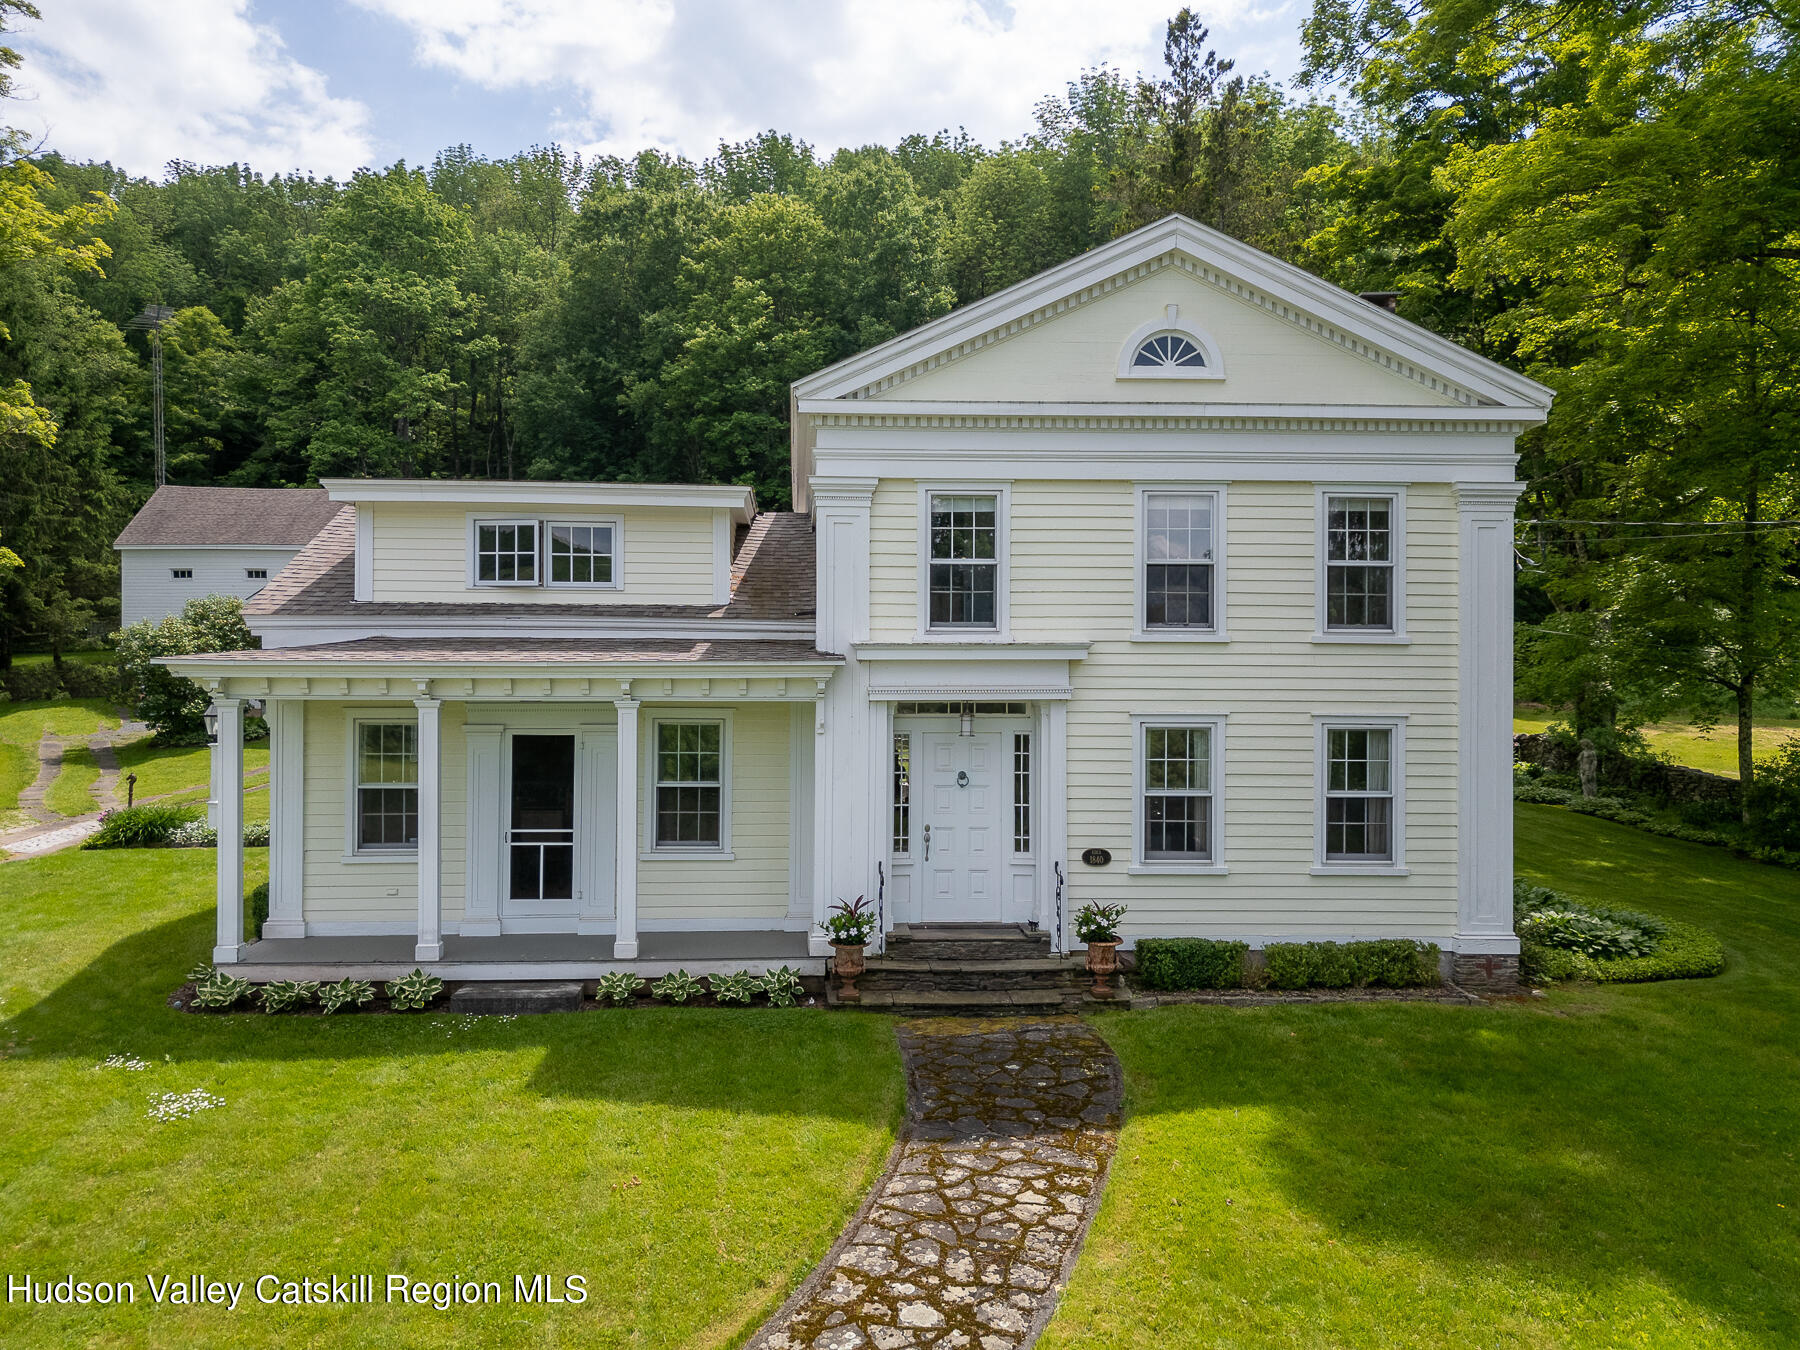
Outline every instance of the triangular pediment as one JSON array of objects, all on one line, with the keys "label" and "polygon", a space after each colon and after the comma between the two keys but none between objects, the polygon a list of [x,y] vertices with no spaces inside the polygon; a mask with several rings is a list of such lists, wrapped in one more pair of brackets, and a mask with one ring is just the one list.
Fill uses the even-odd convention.
[{"label": "triangular pediment", "polygon": [[[796,383],[795,396],[815,407],[822,400],[917,404],[1157,405],[1535,409],[1548,408],[1550,390],[1362,299],[1186,218],[1169,217]],[[1186,336],[1206,352],[1205,368],[1147,376],[1130,367],[1135,345],[1161,331]]]}]

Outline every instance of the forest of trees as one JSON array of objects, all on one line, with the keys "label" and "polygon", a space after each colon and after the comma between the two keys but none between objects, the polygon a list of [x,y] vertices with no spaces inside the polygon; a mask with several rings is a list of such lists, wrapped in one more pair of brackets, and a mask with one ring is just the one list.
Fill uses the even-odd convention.
[{"label": "forest of trees", "polygon": [[[1169,22],[1163,70],[1137,75],[1092,68],[1045,97],[1017,140],[988,148],[945,130],[828,154],[774,130],[695,162],[658,153],[587,162],[552,145],[494,161],[452,146],[430,164],[362,171],[344,181],[175,162],[153,180],[9,139],[0,156],[0,539],[21,562],[0,568],[0,666],[23,644],[60,648],[105,622],[117,596],[111,537],[149,492],[152,458],[147,336],[128,323],[151,303],[175,309],[164,330],[169,481],[275,486],[359,474],[743,482],[769,507],[786,503],[788,382],[1175,210],[1353,289],[1398,291],[1401,314],[1558,389],[1552,423],[1523,442],[1522,684],[1604,731],[1626,711],[1676,705],[1741,714],[1800,685],[1800,579],[1793,541],[1800,445],[1800,5],[1788,0],[1317,0],[1303,28],[1302,92],[1232,68],[1186,9]],[[30,5],[0,0],[0,28]],[[19,59],[0,47],[0,80]]]}]

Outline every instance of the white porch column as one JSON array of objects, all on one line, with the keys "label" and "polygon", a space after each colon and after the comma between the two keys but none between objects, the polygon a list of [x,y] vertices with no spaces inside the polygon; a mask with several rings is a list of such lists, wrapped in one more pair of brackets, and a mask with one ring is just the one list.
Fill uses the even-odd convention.
[{"label": "white porch column", "polygon": [[1458,921],[1454,947],[1459,954],[1502,956],[1518,954],[1518,943],[1512,924],[1513,838],[1511,788],[1511,719],[1513,676],[1513,508],[1522,484],[1456,484],[1460,532],[1459,595],[1459,720]]},{"label": "white porch column", "polygon": [[616,874],[614,902],[615,918],[614,957],[620,960],[635,960],[639,955],[637,889],[638,837],[638,781],[640,702],[629,696],[629,683],[621,683],[625,696],[614,701],[618,716],[616,773],[617,789],[615,855]]},{"label": "white porch column", "polygon": [[270,700],[265,714],[270,726],[271,752],[270,784],[269,915],[261,936],[269,938],[298,938],[304,936],[303,896],[304,752],[306,702],[300,699]]},{"label": "white porch column", "polygon": [[440,699],[423,695],[413,700],[417,713],[418,782],[417,843],[418,869],[418,920],[415,959],[423,963],[442,960],[440,803],[441,771]]},{"label": "white porch column", "polygon": [[834,803],[838,795],[831,770],[832,744],[827,729],[826,681],[820,680],[813,709],[814,719],[813,753],[814,863],[808,948],[810,956],[830,956],[833,950],[822,931],[830,901]]},{"label": "white porch column", "polygon": [[216,893],[217,903],[217,925],[213,960],[216,965],[239,962],[244,944],[243,770],[243,700],[218,695],[213,701],[218,714],[217,738],[212,757],[213,776],[211,796],[216,805],[217,853]]},{"label": "white porch column", "polygon": [[[1041,927],[1051,932],[1053,952],[1067,952],[1069,894],[1066,879],[1069,852],[1067,837],[1067,702],[1051,699],[1040,704],[1042,714],[1040,827],[1042,834],[1040,873]],[[1060,928],[1056,899],[1057,873],[1060,868],[1065,874]]]}]

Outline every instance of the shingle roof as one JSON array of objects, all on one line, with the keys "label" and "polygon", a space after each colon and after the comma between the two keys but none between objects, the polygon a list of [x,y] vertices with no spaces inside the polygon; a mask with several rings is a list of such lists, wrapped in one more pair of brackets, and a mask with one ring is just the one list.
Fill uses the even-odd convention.
[{"label": "shingle roof", "polygon": [[623,663],[755,662],[759,663],[842,662],[842,657],[817,651],[811,642],[751,639],[665,639],[401,638],[373,637],[337,643],[203,654],[173,658],[174,662],[228,660],[235,664],[262,665],[321,663],[381,664],[385,663],[571,665]]},{"label": "shingle roof", "polygon": [[605,605],[534,603],[357,602],[354,598],[355,507],[345,504],[298,556],[243,607],[246,616],[337,616],[360,619],[393,616],[446,617],[594,617],[694,619],[742,619],[792,622],[809,620],[815,614],[815,552],[812,522],[805,514],[768,512],[757,515],[731,568],[732,598],[726,605]]},{"label": "shingle roof", "polygon": [[331,501],[324,489],[274,489],[164,485],[155,492],[116,539],[114,547],[151,546],[300,546],[309,543],[338,512],[339,504]]}]

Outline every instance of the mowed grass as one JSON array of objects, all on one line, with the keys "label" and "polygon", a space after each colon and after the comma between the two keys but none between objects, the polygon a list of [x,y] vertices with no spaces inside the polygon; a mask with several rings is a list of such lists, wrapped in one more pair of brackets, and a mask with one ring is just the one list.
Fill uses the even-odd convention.
[{"label": "mowed grass", "polygon": [[37,747],[47,730],[69,740],[82,740],[97,731],[117,729],[120,724],[114,709],[103,699],[0,702],[0,829],[29,823],[28,819],[18,814],[18,794],[35,780],[38,770]]},{"label": "mowed grass", "polygon": [[[1640,729],[1651,749],[1667,754],[1674,763],[1734,778],[1738,776],[1738,738],[1735,724],[1723,724],[1706,731],[1685,722],[1659,722]],[[1786,718],[1759,718],[1752,731],[1753,756],[1759,761],[1800,733],[1800,719]],[[1533,705],[1517,705],[1514,710],[1514,733],[1540,733],[1564,719],[1565,714]]]},{"label": "mowed grass", "polygon": [[[337,1017],[195,1016],[166,1008],[164,999],[211,943],[211,850],[68,852],[0,867],[0,1265],[15,1275],[137,1280],[139,1302],[130,1308],[0,1306],[0,1342],[8,1346],[716,1346],[744,1337],[822,1254],[879,1169],[899,1121],[903,1086],[888,1021],[812,1010],[655,1010],[499,1019],[454,1019],[442,1014]],[[508,1301],[490,1308],[240,1306],[237,1312],[150,1305],[144,1278],[202,1270],[222,1281],[402,1273],[421,1280],[500,1280]],[[548,1307],[512,1303],[513,1276],[585,1277],[588,1302]],[[199,1088],[224,1098],[225,1106],[170,1125],[145,1119],[153,1096]],[[152,1065],[142,1073],[95,1067],[110,1053],[135,1054]],[[266,852],[249,851],[250,885],[265,876]]]},{"label": "mowed grass", "polygon": [[[147,738],[116,748],[122,774],[136,773],[139,777],[135,789],[137,801],[160,796],[176,802],[192,799],[205,801],[210,775],[210,749],[205,745],[186,747],[157,747]],[[270,759],[268,738],[244,744],[245,779],[248,784],[266,783]]]},{"label": "mowed grass", "polygon": [[1548,807],[1518,808],[1519,874],[1596,901],[1632,905],[1705,925],[1727,942],[1730,967],[1716,980],[1552,991],[1548,998],[1480,1008],[1420,1005],[1165,1009],[1098,1020],[1125,1066],[1128,1113],[1110,1186],[1064,1302],[1042,1343],[1045,1347],[1792,1347],[1800,1336],[1800,875]]}]

